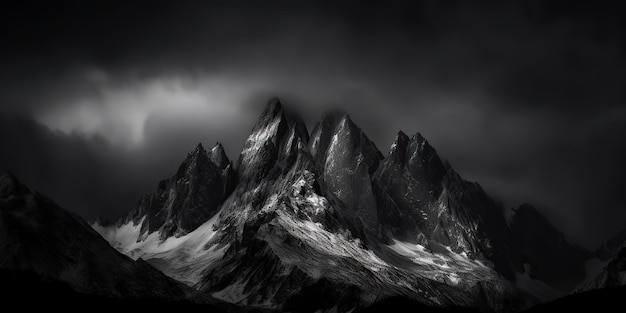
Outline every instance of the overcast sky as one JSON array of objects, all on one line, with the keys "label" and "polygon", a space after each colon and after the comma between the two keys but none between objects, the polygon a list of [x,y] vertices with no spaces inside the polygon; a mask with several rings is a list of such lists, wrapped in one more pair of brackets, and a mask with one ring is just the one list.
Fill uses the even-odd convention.
[{"label": "overcast sky", "polygon": [[373,7],[354,2],[249,1],[199,2],[171,1],[61,1],[54,4],[3,1],[0,5],[0,122],[0,166],[15,173],[24,182],[89,220],[101,215],[112,219],[126,213],[142,195],[155,190],[158,180],[169,177],[199,141],[208,147],[221,140],[231,159],[236,159],[245,139],[266,102],[277,95],[288,109],[302,115],[310,129],[326,108],[345,109],[385,154],[397,131],[420,132],[464,178],[478,182],[509,209],[526,201],[534,205],[573,240],[591,248],[626,227],[626,206],[622,198],[626,151],[626,56],[624,12],[596,1],[584,6],[565,1],[473,2],[467,1],[381,2]]}]

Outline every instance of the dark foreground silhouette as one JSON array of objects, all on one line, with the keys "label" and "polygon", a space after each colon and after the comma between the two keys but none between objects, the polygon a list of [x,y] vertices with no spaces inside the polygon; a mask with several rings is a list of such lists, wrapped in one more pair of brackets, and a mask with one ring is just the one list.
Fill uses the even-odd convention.
[{"label": "dark foreground silhouette", "polygon": [[[218,304],[196,303],[189,301],[167,301],[160,299],[146,298],[118,299],[101,296],[84,294],[73,291],[68,284],[48,277],[25,271],[5,270],[0,270],[0,290],[5,307],[13,305],[21,311],[31,309],[62,310],[62,312],[75,312],[93,309],[104,310],[129,310],[136,309],[144,311],[154,310],[183,312],[187,310],[194,310],[189,312],[272,312],[274,311],[251,308],[243,308],[222,303]],[[358,311],[367,313],[382,312],[420,312],[424,313],[467,312],[478,312],[471,310],[448,310],[430,307],[418,302],[399,297],[387,299]],[[298,310],[304,312],[302,305]]]},{"label": "dark foreground silhouette", "polygon": [[[206,312],[273,312],[275,311],[252,308],[243,308],[226,304],[197,303],[190,301],[166,301],[161,299],[147,298],[118,299],[101,296],[84,294],[73,291],[68,284],[48,277],[25,271],[0,270],[0,290],[5,308],[13,305],[21,310],[36,309],[44,308],[48,310],[58,309],[67,312],[83,311],[91,309],[108,310],[132,309],[165,311],[170,310],[180,311],[191,310]],[[544,304],[527,309],[524,313],[564,312],[580,311],[585,312],[624,312],[626,299],[626,287],[615,287],[575,294]],[[434,308],[409,299],[398,297],[393,297],[357,311],[366,313],[387,312],[406,312],[439,313],[461,312],[465,313],[480,312],[476,310],[460,308],[450,309]]]},{"label": "dark foreground silhouette", "polygon": [[87,311],[92,309],[105,310],[135,309],[148,310],[154,309],[159,311],[174,310],[201,310],[205,312],[230,312],[241,311],[235,307],[221,304],[217,305],[204,303],[196,303],[189,301],[169,301],[151,298],[118,299],[75,292],[67,283],[56,280],[52,278],[25,271],[5,270],[0,270],[0,289],[3,305],[10,308],[12,304],[21,311],[36,310],[43,308],[48,311],[57,309],[63,312]]},{"label": "dark foreground silhouette", "polygon": [[626,312],[626,286],[621,287],[613,287],[597,290],[589,291],[577,294],[573,294],[556,300],[552,302],[532,307],[523,313],[563,312]]}]

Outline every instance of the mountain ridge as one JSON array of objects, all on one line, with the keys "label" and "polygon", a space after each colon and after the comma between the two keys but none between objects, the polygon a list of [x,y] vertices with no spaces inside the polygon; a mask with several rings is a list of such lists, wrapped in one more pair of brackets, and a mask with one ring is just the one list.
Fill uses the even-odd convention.
[{"label": "mountain ridge", "polygon": [[[508,299],[522,306],[527,302],[522,292],[489,265],[495,263],[486,255],[478,262],[473,253],[480,250],[463,250],[457,246],[447,247],[461,236],[437,235],[423,242],[389,236],[383,241],[386,225],[378,222],[381,210],[376,189],[382,187],[376,178],[384,162],[395,154],[384,156],[346,112],[332,112],[323,116],[309,136],[303,122],[297,115],[287,112],[278,99],[272,99],[267,104],[245,143],[235,167],[237,183],[231,195],[221,203],[219,211],[209,222],[188,234],[189,238],[212,238],[207,241],[180,249],[162,250],[168,240],[149,242],[138,235],[136,247],[145,247],[139,255],[173,277],[192,275],[184,279],[195,288],[236,304],[299,310],[293,307],[295,299],[315,290],[320,283],[332,293],[326,294],[344,308],[368,306],[380,297],[402,295],[435,306],[486,306],[506,311],[501,301]],[[431,201],[461,208],[468,200],[453,194],[440,195],[446,188],[463,192],[474,189],[438,158],[435,151],[419,133],[407,141],[406,147],[396,147],[412,152],[403,158],[412,175],[427,182],[437,195]],[[338,258],[335,251],[319,246],[322,242],[333,243],[346,254]],[[199,257],[183,251],[206,251],[216,251],[215,258]],[[453,213],[447,223],[458,224],[457,214]],[[190,263],[174,265],[181,258]],[[364,274],[375,269],[382,274]],[[468,292],[459,286],[474,286]],[[325,259],[341,265],[329,266]],[[346,288],[353,291],[349,293],[337,292]],[[329,271],[332,267],[339,271],[334,274]],[[182,268],[194,268],[186,273]],[[346,256],[353,260],[345,263]],[[186,235],[178,238],[186,241]]]},{"label": "mountain ridge", "polygon": [[515,223],[514,230],[505,221],[503,208],[488,195],[478,183],[465,181],[419,132],[410,137],[400,130],[385,156],[345,111],[325,113],[310,133],[300,117],[283,106],[278,98],[269,101],[251,131],[236,162],[230,161],[219,141],[208,151],[200,142],[187,156],[171,177],[158,183],[155,194],[143,196],[136,208],[113,224],[94,223],[90,225],[117,250],[134,260],[148,264],[199,293],[242,307],[267,310],[342,312],[363,309],[387,299],[403,298],[437,308],[463,308],[502,312],[518,311],[538,301],[536,285],[549,283],[548,289],[558,287],[548,273],[568,262],[583,262],[578,259],[553,262],[544,257],[554,246],[575,256],[577,249],[548,239],[544,245],[527,244],[520,235],[537,221],[550,239],[563,235],[536,215]]}]

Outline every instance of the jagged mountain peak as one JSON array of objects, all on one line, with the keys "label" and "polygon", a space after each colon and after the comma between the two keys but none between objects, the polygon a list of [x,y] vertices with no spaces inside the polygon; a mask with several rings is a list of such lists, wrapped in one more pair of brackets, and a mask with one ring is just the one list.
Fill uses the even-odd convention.
[{"label": "jagged mountain peak", "polygon": [[286,111],[285,114],[287,120],[291,128],[294,128],[296,134],[299,140],[301,140],[303,144],[307,146],[310,138],[308,130],[301,116],[294,112],[290,111]]},{"label": "jagged mountain peak", "polygon": [[230,161],[221,142],[217,142],[208,152],[210,160],[216,165],[217,165],[220,170],[224,170],[230,163]]},{"label": "jagged mountain peak", "polygon": [[209,167],[216,166],[209,158],[206,150],[200,142],[193,151],[188,153],[187,157],[180,166],[177,172],[177,176],[181,177],[185,175],[187,176],[196,175],[200,171],[204,170],[204,168]]},{"label": "jagged mountain peak", "polygon": [[194,151],[194,153],[206,153],[206,149],[203,146],[201,142],[199,142],[196,147]]},{"label": "jagged mountain peak", "polygon": [[396,136],[389,150],[389,157],[402,164],[405,163],[405,160],[408,146],[410,139],[403,131],[399,131]]},{"label": "jagged mountain peak", "polygon": [[337,128],[340,129],[350,131],[361,131],[360,127],[357,126],[353,121],[349,114],[344,112],[339,121],[338,124]]},{"label": "jagged mountain peak", "polygon": [[[119,226],[128,224],[141,225],[137,240],[141,240],[152,233],[159,232],[159,238],[164,239],[173,235],[180,236],[192,231],[216,213],[222,201],[232,191],[231,172],[227,158],[222,161],[228,163],[223,171],[214,161],[210,159],[209,152],[199,143],[193,151],[189,152],[177,171],[171,178],[160,181],[156,192],[141,198],[138,206],[116,224]],[[212,148],[211,152],[220,152]]]},{"label": "jagged mountain peak", "polygon": [[281,114],[283,114],[283,107],[281,102],[279,98],[275,97],[275,98],[270,99],[266,105],[261,115],[261,118],[267,117],[274,118]]},{"label": "jagged mountain peak", "polygon": [[346,114],[344,110],[329,110],[324,113],[320,120],[315,125],[311,134],[309,142],[309,150],[315,162],[323,167],[325,160],[325,155],[331,140],[331,138],[338,123],[342,116]]},{"label": "jagged mountain peak", "polygon": [[452,168],[446,169],[446,167],[434,148],[430,145],[426,139],[419,132],[412,136],[408,144],[406,161],[410,171],[414,173],[415,175],[423,177],[426,182],[439,184],[438,183],[447,172],[456,173]]},{"label": "jagged mountain peak", "polygon": [[320,126],[324,126],[325,129],[332,132],[340,121],[347,115],[347,112],[343,110],[339,109],[331,109],[333,110],[328,110],[324,112],[319,122]]},{"label": "jagged mountain peak", "polygon": [[476,184],[465,181],[452,168],[445,165],[435,150],[419,132],[409,138],[400,131],[391,147],[390,152],[376,171],[373,181],[377,202],[379,220],[387,236],[398,240],[416,240],[424,245],[443,245],[458,253],[465,253],[472,258],[476,258],[493,262],[500,273],[508,277],[513,277],[507,250],[510,240],[500,207]]},{"label": "jagged mountain peak", "polygon": [[426,140],[420,132],[418,132],[412,137],[419,143],[423,143],[427,144],[427,142]]},{"label": "jagged mountain peak", "polygon": [[419,131],[416,134],[411,137],[410,142],[411,149],[415,154],[416,152],[429,151],[435,153],[436,153],[434,149],[429,143],[422,135]]},{"label": "jagged mountain peak", "polygon": [[218,141],[214,145],[209,151],[211,154],[215,154],[226,155],[225,150],[222,143]]},{"label": "jagged mountain peak", "polygon": [[345,113],[338,122],[335,128],[326,153],[326,166],[333,165],[334,161],[338,156],[338,154],[345,155],[349,154],[356,158],[357,163],[364,162],[367,166],[370,176],[378,166],[379,161],[384,158],[382,154],[375,145],[362,130],[352,120],[349,114]]},{"label": "jagged mountain peak", "polygon": [[331,134],[326,132],[324,140],[329,140],[327,147],[324,152],[318,150],[316,156],[325,156],[316,158],[323,171],[323,178],[333,194],[345,204],[345,208],[339,211],[343,219],[347,224],[358,225],[364,225],[368,232],[375,232],[377,227],[376,205],[372,190],[371,176],[378,167],[380,160],[384,158],[375,145],[353,121],[348,114],[343,114]]},{"label": "jagged mountain peak", "polygon": [[419,131],[410,137],[407,134],[400,130],[397,134],[389,150],[389,154],[396,154],[400,153],[405,154],[409,153],[410,155],[416,156],[423,153],[425,151],[432,154],[436,154],[435,150],[422,135]]},{"label": "jagged mountain peak", "polygon": [[236,166],[238,179],[246,180],[246,177],[260,177],[273,166],[276,161],[301,149],[306,149],[308,138],[308,132],[304,123],[299,116],[294,114],[285,112],[279,100],[276,98],[269,101],[247,139],[241,152]]},{"label": "jagged mountain peak", "polygon": [[409,139],[408,135],[401,130],[399,130],[396,135],[394,142],[401,141],[408,141]]}]

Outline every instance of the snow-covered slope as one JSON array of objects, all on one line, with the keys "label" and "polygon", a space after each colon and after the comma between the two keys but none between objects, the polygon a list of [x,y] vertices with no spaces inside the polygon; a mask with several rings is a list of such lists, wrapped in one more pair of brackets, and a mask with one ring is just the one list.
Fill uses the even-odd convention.
[{"label": "snow-covered slope", "polygon": [[144,219],[137,224],[131,221],[116,227],[104,227],[97,224],[93,225],[94,229],[100,233],[115,248],[135,260],[142,259],[173,278],[193,287],[202,278],[202,271],[216,259],[220,258],[228,245],[221,245],[212,241],[216,233],[214,227],[219,214],[215,214],[213,217],[193,231],[179,237],[174,236],[163,238],[162,234],[158,231],[152,233],[147,236],[141,236],[141,229]]}]

